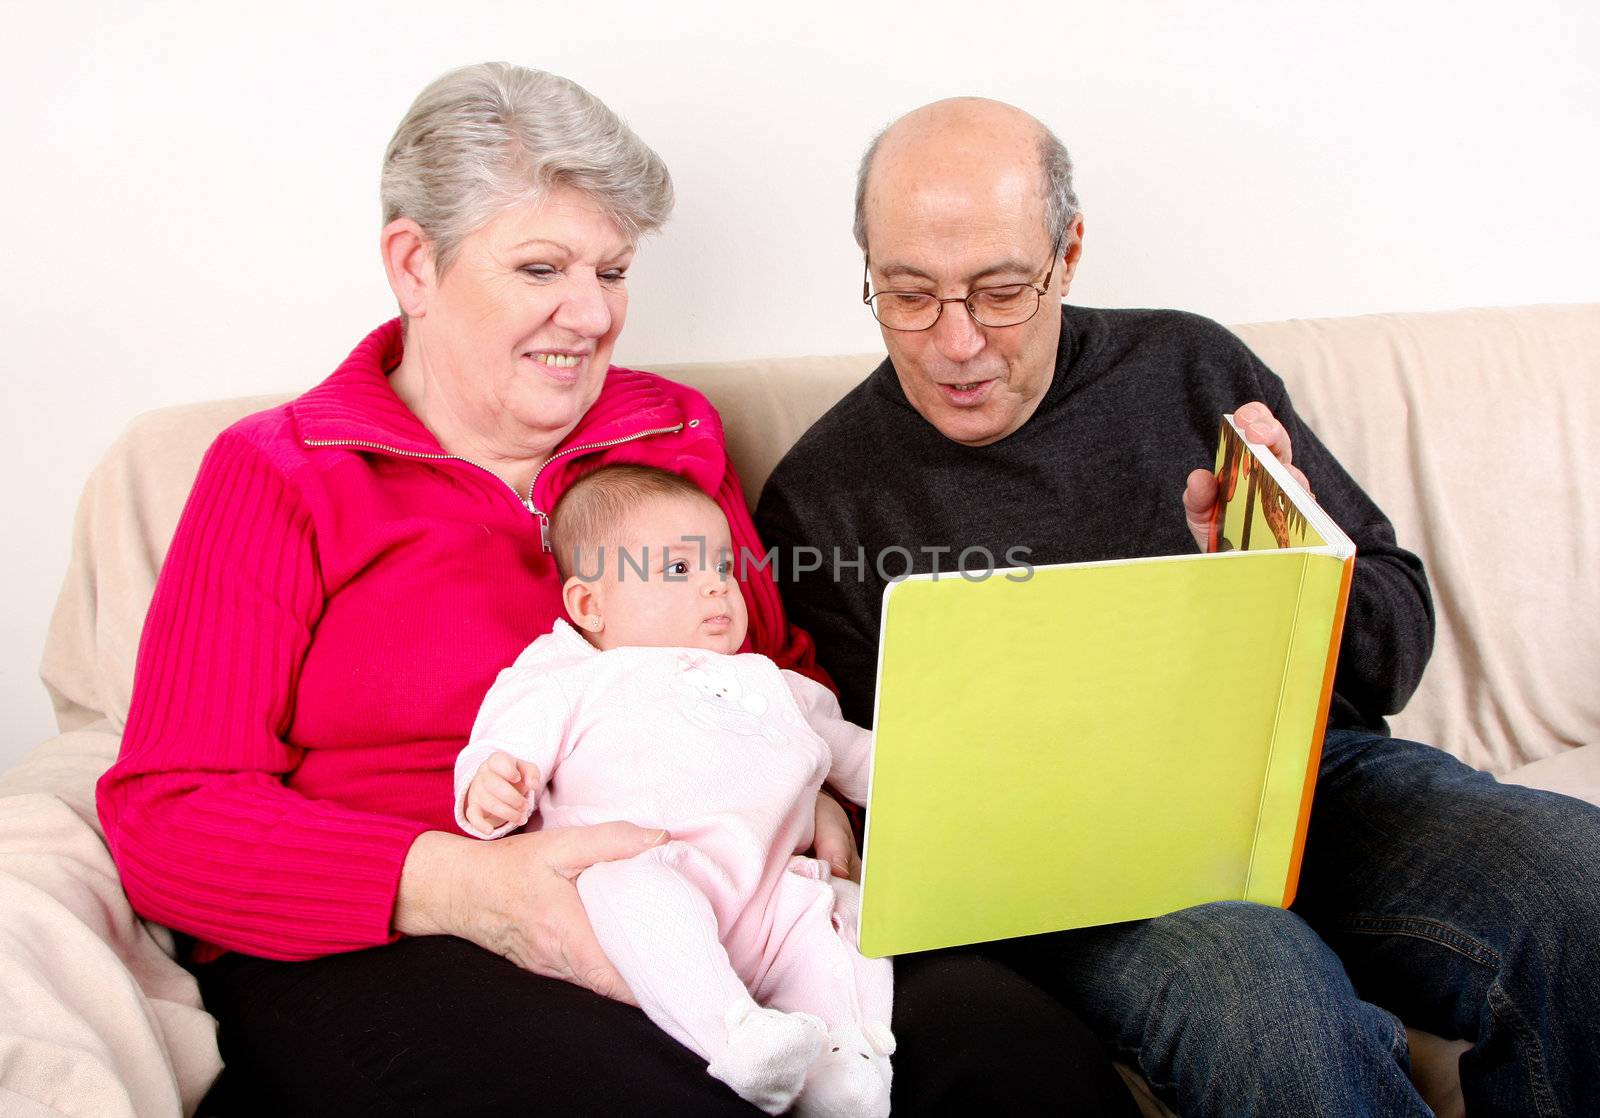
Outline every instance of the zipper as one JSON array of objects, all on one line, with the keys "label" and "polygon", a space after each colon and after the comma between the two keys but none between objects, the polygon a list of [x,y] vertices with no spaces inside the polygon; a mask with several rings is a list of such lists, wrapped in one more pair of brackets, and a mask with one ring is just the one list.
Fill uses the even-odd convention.
[{"label": "zipper", "polygon": [[[425,460],[453,460],[463,462],[491,475],[506,485],[524,508],[539,521],[541,549],[547,553],[551,551],[549,515],[535,506],[533,496],[538,478],[549,464],[558,458],[577,453],[610,448],[649,437],[681,432],[686,424],[680,422],[674,425],[642,431],[612,439],[566,448],[550,456],[537,470],[525,496],[493,471],[477,462],[457,455],[413,451],[369,441],[349,439],[304,439],[304,444],[309,447],[347,446],[375,450],[402,457]],[[698,420],[690,420],[689,426],[698,426]]]},{"label": "zipper", "polygon": [[[522,503],[539,519],[541,547],[545,553],[551,552],[549,515],[535,506],[533,496],[538,478],[547,467],[558,458],[581,452],[606,449],[648,437],[681,432],[685,425],[681,422],[667,427],[652,429],[613,439],[566,448],[553,454],[539,467],[530,483],[527,497]],[[690,420],[690,426],[698,426],[698,420]]]}]

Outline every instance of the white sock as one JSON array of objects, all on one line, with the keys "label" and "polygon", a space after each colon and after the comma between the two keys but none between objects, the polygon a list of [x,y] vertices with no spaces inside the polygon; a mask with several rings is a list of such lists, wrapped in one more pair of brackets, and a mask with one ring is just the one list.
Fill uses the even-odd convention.
[{"label": "white sock", "polygon": [[780,1114],[792,1105],[806,1081],[807,1074],[827,1038],[826,1027],[820,1018],[804,1013],[786,1013],[761,1007],[737,1006],[728,1012],[728,1041],[726,1050],[707,1067],[710,1074],[729,1085],[737,1094],[769,1114]]},{"label": "white sock", "polygon": [[891,1066],[889,1058],[895,1047],[894,1037],[882,1023],[870,1023],[863,1026],[843,1026],[830,1032],[826,1043],[811,1068],[794,1111],[803,1118],[886,1118],[890,1111]]}]

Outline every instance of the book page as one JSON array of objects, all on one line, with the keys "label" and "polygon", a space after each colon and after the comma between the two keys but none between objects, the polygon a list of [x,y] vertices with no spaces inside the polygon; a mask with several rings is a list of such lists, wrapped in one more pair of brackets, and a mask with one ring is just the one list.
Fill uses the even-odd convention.
[{"label": "book page", "polygon": [[1215,472],[1219,487],[1218,502],[1214,513],[1208,550],[1212,552],[1259,550],[1326,546],[1325,541],[1225,417],[1221,425]]}]

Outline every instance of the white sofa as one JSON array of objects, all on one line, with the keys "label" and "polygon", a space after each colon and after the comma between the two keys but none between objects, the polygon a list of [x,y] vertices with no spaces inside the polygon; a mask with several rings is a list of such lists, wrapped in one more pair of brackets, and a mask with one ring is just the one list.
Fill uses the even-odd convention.
[{"label": "white sofa", "polygon": [[[1600,473],[1600,304],[1296,321],[1238,327],[1239,334],[1286,380],[1301,411],[1395,521],[1401,541],[1423,555],[1432,579],[1439,617],[1438,647],[1420,692],[1394,724],[1395,732],[1434,743],[1502,777],[1600,801],[1600,509],[1581,485]],[[165,548],[204,447],[231,420],[278,401],[275,397],[202,404],[152,413],[136,420],[91,476],[78,510],[72,556],[41,667],[62,731],[0,780],[0,1112],[17,1115],[164,1115],[191,1112],[220,1067],[213,1030],[190,977],[172,959],[172,935],[131,913],[101,838],[92,785],[116,753],[128,706],[138,635]],[[735,459],[753,500],[782,451],[879,358],[865,354],[662,367],[660,371],[703,388],[723,413]],[[1441,1113],[1460,1112],[1452,1065],[1465,1045],[1418,1036],[1416,1076]]]}]

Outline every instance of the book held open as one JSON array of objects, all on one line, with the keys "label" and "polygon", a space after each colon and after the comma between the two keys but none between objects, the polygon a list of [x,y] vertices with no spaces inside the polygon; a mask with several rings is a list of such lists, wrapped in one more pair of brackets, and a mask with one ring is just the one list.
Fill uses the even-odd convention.
[{"label": "book held open", "polygon": [[1287,906],[1293,900],[1355,555],[1354,545],[1266,448],[1247,443],[1225,416],[1215,464],[1221,492],[1208,553],[1038,567],[973,581],[950,573],[910,576],[884,590],[860,932],[863,953],[886,955],[1148,917],[1219,899]]}]

